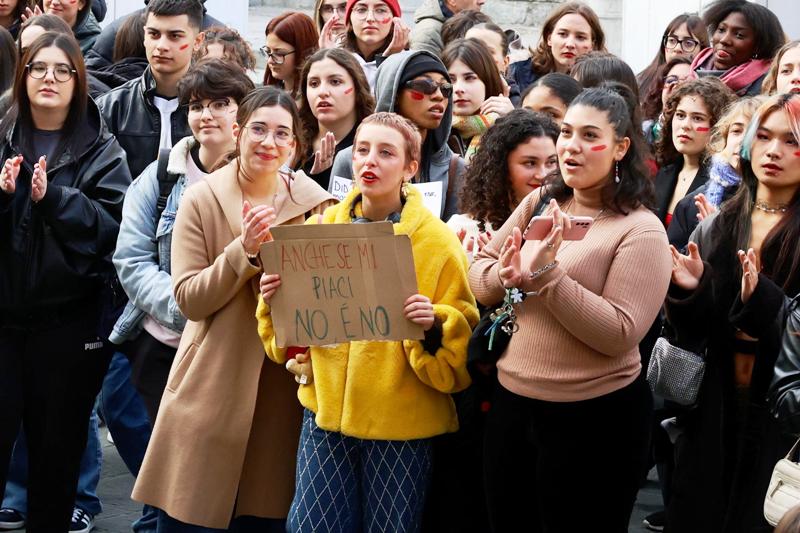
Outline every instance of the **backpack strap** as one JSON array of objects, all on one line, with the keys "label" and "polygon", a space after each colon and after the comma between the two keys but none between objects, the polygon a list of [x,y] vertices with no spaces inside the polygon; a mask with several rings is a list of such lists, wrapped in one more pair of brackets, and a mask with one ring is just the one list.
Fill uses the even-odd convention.
[{"label": "backpack strap", "polygon": [[168,163],[171,150],[164,148],[159,151],[157,170],[157,176],[159,188],[159,194],[156,206],[156,222],[158,223],[166,206],[168,198],[173,188],[177,181],[179,176],[168,172]]}]

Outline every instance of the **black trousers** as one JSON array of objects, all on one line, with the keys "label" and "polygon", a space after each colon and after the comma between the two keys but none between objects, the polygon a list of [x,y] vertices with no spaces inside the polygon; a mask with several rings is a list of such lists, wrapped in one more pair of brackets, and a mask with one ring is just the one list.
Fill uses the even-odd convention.
[{"label": "black trousers", "polygon": [[162,396],[166,386],[170,370],[177,350],[160,342],[143,329],[137,338],[122,345],[120,349],[129,358],[131,365],[131,381],[144,402],[152,427],[154,427]]},{"label": "black trousers", "polygon": [[650,390],[641,376],[629,386],[603,396],[585,401],[562,403],[540,401],[516,395],[497,384],[487,423],[484,445],[484,474],[489,518],[493,532],[574,532],[582,520],[594,531],[607,533],[626,532],[642,476],[647,464],[651,407]]},{"label": "black trousers", "polygon": [[75,499],[81,457],[86,445],[88,420],[113,352],[107,341],[98,337],[98,311],[91,304],[58,313],[43,312],[20,319],[0,316],[0,487],[4,488],[12,449],[21,424],[26,432],[29,456],[27,533],[60,533],[68,531]]}]

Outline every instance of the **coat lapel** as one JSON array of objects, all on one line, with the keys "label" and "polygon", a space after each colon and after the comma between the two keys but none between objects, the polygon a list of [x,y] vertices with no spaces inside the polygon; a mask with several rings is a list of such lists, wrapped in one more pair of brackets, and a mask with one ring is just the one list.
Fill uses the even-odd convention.
[{"label": "coat lapel", "polygon": [[235,165],[229,164],[218,171],[213,173],[205,179],[220,206],[226,219],[232,234],[235,237],[241,235],[242,211],[242,193],[237,182],[235,172]]}]

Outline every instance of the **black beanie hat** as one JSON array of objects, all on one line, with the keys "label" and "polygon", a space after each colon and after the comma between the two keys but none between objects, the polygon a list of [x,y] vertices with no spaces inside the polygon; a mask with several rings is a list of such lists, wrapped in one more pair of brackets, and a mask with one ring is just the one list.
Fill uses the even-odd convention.
[{"label": "black beanie hat", "polygon": [[412,57],[406,64],[403,70],[399,85],[401,89],[405,83],[425,73],[434,72],[442,74],[450,82],[449,75],[443,63],[438,59],[426,53],[420,53]]}]

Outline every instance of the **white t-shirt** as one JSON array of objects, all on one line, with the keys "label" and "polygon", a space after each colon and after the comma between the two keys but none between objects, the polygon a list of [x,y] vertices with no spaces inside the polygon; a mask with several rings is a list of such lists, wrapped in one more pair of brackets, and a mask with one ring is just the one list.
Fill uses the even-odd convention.
[{"label": "white t-shirt", "polygon": [[159,110],[161,118],[161,125],[159,149],[171,149],[173,145],[171,137],[171,115],[179,106],[179,101],[177,97],[168,99],[154,95],[153,100],[155,107]]}]

